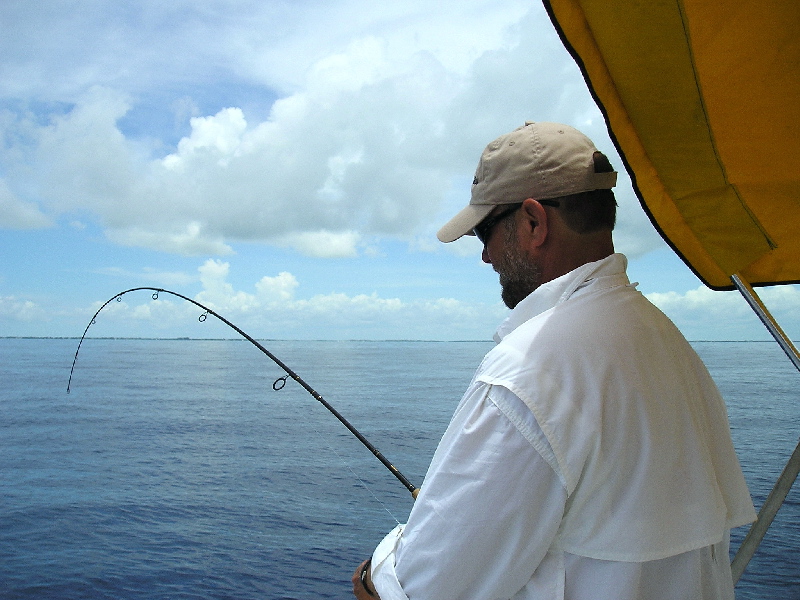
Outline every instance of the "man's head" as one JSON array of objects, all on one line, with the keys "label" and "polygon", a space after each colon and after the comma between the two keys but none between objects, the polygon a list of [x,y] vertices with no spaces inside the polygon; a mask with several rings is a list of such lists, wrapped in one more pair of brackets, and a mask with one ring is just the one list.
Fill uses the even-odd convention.
[{"label": "man's head", "polygon": [[[565,124],[529,122],[522,127],[500,137],[488,144],[482,155],[474,177],[470,203],[439,230],[438,237],[442,242],[451,242],[463,236],[472,234],[474,228],[499,206],[520,203],[529,197],[540,201],[577,195],[595,190],[610,190],[616,183],[617,176],[607,159],[584,134]],[[583,212],[577,210],[582,202],[570,201],[569,212]],[[610,222],[613,228],[613,215]]]},{"label": "man's head", "polygon": [[590,261],[602,258],[614,251],[610,233],[615,224],[616,204],[611,188],[616,184],[616,175],[607,159],[586,136],[569,126],[551,123],[526,123],[526,125],[489,143],[483,153],[474,178],[470,204],[440,229],[438,236],[441,241],[451,242],[465,235],[476,234],[484,244],[483,259],[499,271],[505,304],[512,307],[539,285]]}]

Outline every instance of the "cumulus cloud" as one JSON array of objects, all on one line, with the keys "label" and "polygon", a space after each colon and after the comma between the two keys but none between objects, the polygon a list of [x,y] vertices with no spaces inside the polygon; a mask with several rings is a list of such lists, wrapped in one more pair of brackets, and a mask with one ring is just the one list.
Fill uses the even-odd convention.
[{"label": "cumulus cloud", "polygon": [[288,302],[294,300],[295,291],[299,284],[296,278],[288,272],[281,272],[276,277],[264,276],[256,285],[257,295],[262,301],[268,305],[277,304]]},{"label": "cumulus cloud", "polygon": [[49,316],[44,309],[32,300],[20,298],[15,296],[0,296],[0,318],[22,321],[33,321],[48,320]]},{"label": "cumulus cloud", "polygon": [[[507,311],[500,302],[490,305],[470,303],[451,298],[436,298],[410,301],[395,297],[383,297],[375,293],[350,295],[338,292],[303,297],[300,293],[302,286],[295,276],[288,272],[264,276],[249,289],[237,289],[230,282],[231,264],[215,259],[208,259],[198,268],[198,277],[203,289],[193,296],[195,300],[235,323],[256,338],[313,339],[409,339],[438,340],[458,339],[487,340]],[[149,294],[141,296],[131,294],[123,297],[121,301],[109,303],[102,313],[103,334],[124,335],[167,335],[197,337],[234,337],[234,333],[212,319],[204,321],[202,328],[198,328],[198,308],[163,293],[154,301]],[[86,309],[86,316],[93,314],[100,306],[99,302]],[[95,328],[92,333],[100,336],[99,329]]]},{"label": "cumulus cloud", "polygon": [[[134,31],[121,14],[104,4],[95,6],[120,25],[119,36],[102,57],[98,46],[69,51],[88,53],[81,64],[99,65],[111,60],[116,77],[76,72],[77,82],[70,90],[64,77],[53,92],[61,103],[57,111],[11,123],[11,150],[2,158],[15,182],[32,175],[39,193],[18,201],[16,207],[28,207],[30,223],[44,213],[93,215],[113,243],[187,255],[227,255],[234,241],[255,241],[290,247],[313,257],[350,257],[368,249],[367,239],[388,237],[412,241],[422,235],[432,237],[436,227],[466,202],[470,177],[479,154],[486,142],[531,118],[574,123],[610,149],[602,119],[540,6],[533,11],[525,2],[420,3],[358,11],[361,2],[334,3],[288,13],[288,7],[247,5],[253,18],[241,20],[241,6],[224,15],[218,2],[203,3],[220,17],[215,24],[189,3],[162,8],[160,3],[144,3],[143,12],[155,24],[184,10],[182,25],[169,29],[169,40],[145,31],[145,42],[130,43]],[[137,104],[137,98],[168,77],[202,79],[202,61],[215,73],[222,64],[229,65],[228,79],[233,76],[276,99],[262,117],[249,115],[243,104],[254,105],[253,95],[206,115],[197,115],[197,103],[182,90],[171,102],[176,115],[191,115],[188,132],[168,151],[169,143],[125,136],[120,123]],[[621,249],[638,254],[658,243],[637,209],[633,221],[623,216],[620,226]],[[86,11],[79,11],[70,25],[82,24],[106,37],[109,31]],[[159,52],[168,48],[185,47],[171,66]],[[44,59],[39,46],[32,53],[51,69],[59,59]],[[10,62],[19,66],[27,60],[12,52]],[[55,24],[42,12],[41,20],[53,30]],[[28,85],[42,94],[35,77]],[[283,18],[281,29],[267,26]],[[636,202],[623,194],[621,204]],[[24,123],[26,137],[16,135]]]},{"label": "cumulus cloud", "polygon": [[[648,298],[674,321],[689,339],[769,339],[769,334],[738,291],[715,291],[703,286],[682,293],[672,292],[647,294]],[[756,292],[779,323],[793,327],[797,324],[795,316],[800,308],[800,287],[791,285],[757,289]],[[786,333],[791,337],[800,337],[800,331],[786,329]],[[718,328],[709,328],[709,322],[719,323]]]}]

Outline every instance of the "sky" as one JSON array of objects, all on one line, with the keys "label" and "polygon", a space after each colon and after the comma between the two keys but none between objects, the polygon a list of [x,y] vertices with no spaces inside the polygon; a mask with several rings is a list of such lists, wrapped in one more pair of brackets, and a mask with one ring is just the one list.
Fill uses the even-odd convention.
[{"label": "sky", "polygon": [[[164,287],[208,305],[254,337],[266,339],[377,339],[488,340],[505,315],[494,270],[480,261],[481,245],[471,236],[445,246],[435,239],[436,230],[469,201],[470,186],[480,153],[490,141],[530,120],[568,123],[588,134],[619,170],[616,249],[629,257],[629,277],[693,340],[769,339],[765,330],[737,293],[707,290],[663,242],[640,207],[596,105],[540,4],[515,0],[370,1],[362,0],[140,0],[3,0],[0,11],[0,336],[79,337],[103,302],[132,287]],[[154,300],[148,292],[134,292],[106,306],[89,332],[98,337],[236,337],[212,318],[200,322],[198,307],[162,294]],[[791,337],[800,336],[800,291],[793,285],[759,291]]]}]

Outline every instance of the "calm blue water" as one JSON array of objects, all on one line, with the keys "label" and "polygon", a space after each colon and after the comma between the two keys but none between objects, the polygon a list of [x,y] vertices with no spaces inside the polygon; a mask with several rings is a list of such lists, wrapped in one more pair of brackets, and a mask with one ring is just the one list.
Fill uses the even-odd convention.
[{"label": "calm blue water", "polygon": [[[0,598],[108,599],[308,599],[349,597],[351,572],[396,521],[403,521],[413,503],[409,493],[342,425],[294,382],[275,392],[271,383],[283,373],[265,357],[244,341],[87,340],[82,348],[70,395],[64,392],[77,340],[0,339]],[[488,343],[347,342],[272,342],[265,344],[337,408],[414,483],[420,483],[437,441]],[[798,439],[797,374],[773,343],[697,343],[697,349],[709,365],[728,402],[734,438],[757,506],[763,501]],[[736,592],[739,599],[800,598],[800,493],[794,489]]]}]

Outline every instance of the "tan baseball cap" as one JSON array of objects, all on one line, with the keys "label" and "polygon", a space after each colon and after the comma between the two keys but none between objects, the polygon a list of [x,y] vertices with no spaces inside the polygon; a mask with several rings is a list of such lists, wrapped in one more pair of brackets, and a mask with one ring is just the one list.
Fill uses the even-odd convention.
[{"label": "tan baseball cap", "polygon": [[562,124],[543,122],[527,122],[523,126],[491,142],[482,153],[473,182],[470,203],[439,230],[437,237],[441,242],[451,242],[465,235],[471,235],[473,230],[497,205],[518,203],[528,198],[544,200],[597,189],[610,189],[616,185],[617,172],[595,172],[594,154],[598,151],[591,140],[575,128]]}]

